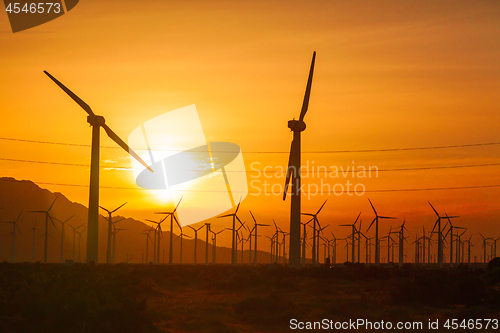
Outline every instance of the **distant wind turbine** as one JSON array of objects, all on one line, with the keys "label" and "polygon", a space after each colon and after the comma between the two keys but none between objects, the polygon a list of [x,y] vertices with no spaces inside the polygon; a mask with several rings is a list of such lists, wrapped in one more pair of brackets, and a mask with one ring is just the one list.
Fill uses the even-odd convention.
[{"label": "distant wind turbine", "polygon": [[159,212],[154,214],[166,214],[166,219],[169,215],[170,217],[170,232],[169,253],[169,264],[173,264],[173,232],[174,220],[181,229],[182,231],[182,229],[175,215],[176,212],[179,206],[182,199],[183,198],[181,198],[178,203],[174,210],[170,212]]},{"label": "distant wind turbine", "polygon": [[111,255],[112,239],[113,225],[112,218],[112,214],[124,206],[124,205],[128,203],[126,202],[114,210],[109,210],[101,206],[98,206],[102,209],[105,210],[108,214],[108,218],[105,219],[108,221],[108,227],[107,246],[106,259],[106,263],[109,264],[111,263]]},{"label": "distant wind turbine", "polygon": [[[319,233],[318,229],[316,225],[318,224],[319,226],[319,222],[317,217],[326,203],[328,201],[326,200],[325,200],[321,207],[318,210],[315,214],[309,213],[301,213],[301,215],[305,215],[310,216],[313,218],[313,234],[312,239],[313,237],[312,250],[312,265],[315,265],[318,260],[317,255],[318,253],[317,248],[319,248],[317,244],[317,239],[319,235]],[[294,198],[292,195],[292,199]],[[292,204],[293,206],[293,201]]]},{"label": "distant wind turbine", "polygon": [[193,230],[195,235],[194,238],[194,264],[198,263],[197,262],[197,245],[198,237],[197,232],[205,226],[206,225],[203,225],[197,229],[193,227],[190,225],[187,226]]},{"label": "distant wind turbine", "polygon": [[243,225],[241,221],[237,215],[240,205],[241,201],[237,206],[234,213],[221,216],[217,218],[232,217],[232,249],[231,262],[234,266],[237,262],[237,254],[236,225],[236,219],[241,225],[242,226]]},{"label": "distant wind turbine", "polygon": [[37,213],[41,213],[45,214],[45,225],[44,242],[45,240],[44,247],[44,263],[47,263],[48,253],[48,234],[49,236],[48,229],[48,222],[50,218],[50,220],[55,228],[57,229],[51,215],[49,213],[58,197],[57,195],[56,197],[48,209],[49,210],[43,211],[44,210],[38,211],[31,211],[29,212]]},{"label": "distant wind turbine", "polygon": [[77,229],[78,229],[84,225],[85,224],[82,224],[77,227],[72,227],[74,226],[69,225],[73,230],[73,251],[72,260],[75,261],[76,256],[75,258],[76,241],[76,237]]},{"label": "distant wind turbine", "polygon": [[21,236],[21,232],[18,225],[18,222],[21,216],[23,211],[21,211],[19,215],[15,221],[5,221],[1,223],[7,223],[7,224],[11,223],[13,225],[13,229],[11,235],[11,262],[14,263],[16,262],[15,256],[16,248],[16,236],[17,230]]},{"label": "distant wind turbine", "polygon": [[87,121],[92,127],[91,167],[90,174],[89,204],[88,211],[87,257],[86,257],[87,262],[93,262],[98,263],[98,220],[99,216],[98,212],[99,202],[99,167],[100,133],[101,126],[110,138],[149,170],[149,171],[154,172],[147,163],[142,160],[128,145],[105,124],[105,118],[94,113],[88,104],[87,104],[49,73],[46,71],[43,72],[51,79],[63,90],[81,107],[88,113]]},{"label": "distant wind turbine", "polygon": [[378,231],[379,229],[378,227],[379,219],[396,219],[395,217],[379,216],[372,203],[369,198],[368,200],[375,214],[375,217],[370,225],[367,230],[367,233],[370,229],[371,227],[375,222],[375,264],[380,264],[380,243],[378,235]]},{"label": "distant wind turbine", "polygon": [[438,267],[442,269],[443,263],[443,241],[441,225],[441,219],[448,219],[458,217],[456,216],[440,216],[436,209],[434,208],[430,202],[428,202],[438,218],[437,219],[431,232],[432,234],[437,225],[438,233],[437,231],[438,237]]},{"label": "distant wind turbine", "polygon": [[[254,229],[253,227],[254,235],[254,257],[253,264],[256,265],[257,263],[257,239],[258,235],[257,228],[259,226],[271,226],[268,224],[258,224],[254,216],[250,210],[250,213],[254,222]],[[251,236],[251,233],[250,234]]]},{"label": "distant wind turbine", "polygon": [[61,233],[60,258],[60,263],[64,263],[64,245],[65,229],[65,225],[69,220],[75,216],[76,215],[73,215],[64,221],[62,221],[56,218],[53,219],[55,219],[61,223],[62,227]]}]

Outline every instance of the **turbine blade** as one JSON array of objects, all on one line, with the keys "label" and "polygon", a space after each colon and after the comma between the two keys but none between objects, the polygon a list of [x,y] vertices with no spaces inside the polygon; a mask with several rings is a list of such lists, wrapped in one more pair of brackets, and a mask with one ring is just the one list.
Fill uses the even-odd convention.
[{"label": "turbine blade", "polygon": [[47,211],[47,213],[50,211],[55,203],[56,199],[57,201],[58,196],[59,195],[57,195],[53,202]]},{"label": "turbine blade", "polygon": [[372,222],[368,228],[366,232],[368,232],[373,224],[376,220],[376,218],[374,218]]},{"label": "turbine blade", "polygon": [[316,214],[317,215],[318,215],[326,203],[327,201],[326,199],[325,201],[320,208]]},{"label": "turbine blade", "polygon": [[377,213],[370,199],[368,198],[370,204],[376,216],[377,216]]},{"label": "turbine blade", "polygon": [[100,126],[106,131],[106,132],[108,136],[131,155],[151,172],[155,172],[147,165],[147,163],[142,160],[124,141],[120,138],[105,124]]},{"label": "turbine blade", "polygon": [[310,96],[311,89],[313,76],[315,61],[316,53],[314,50],[312,60],[306,88],[305,94],[301,111],[299,119],[299,121],[303,121],[303,120],[308,109],[309,100]]},{"label": "turbine blade", "polygon": [[257,224],[256,220],[251,211],[249,211],[255,224]]},{"label": "turbine blade", "polygon": [[54,77],[46,71],[43,72],[50,78],[63,90],[78,104],[90,115],[93,116],[95,115],[88,104],[87,104],[82,100],[75,94],[60,82]]},{"label": "turbine blade", "polygon": [[103,207],[99,205],[99,209],[100,208],[104,210],[109,213],[112,213],[110,211]]},{"label": "turbine blade", "polygon": [[289,157],[289,160],[287,169],[287,173],[285,183],[284,191],[283,196],[283,200],[285,200],[287,195],[287,191],[290,183],[291,178],[293,177],[294,171],[292,165],[291,167],[292,161],[292,152],[294,151],[295,147],[295,140],[292,140]]},{"label": "turbine blade", "polygon": [[428,201],[428,202],[434,211],[437,216],[439,217],[439,214],[438,213],[431,203]]},{"label": "turbine blade", "polygon": [[116,212],[118,210],[126,204],[128,203],[126,202],[114,210],[110,212],[112,213]]},{"label": "turbine blade", "polygon": [[176,214],[175,213],[177,210],[183,198],[184,197],[181,197],[177,205],[172,213],[172,214]]},{"label": "turbine blade", "polygon": [[357,217],[353,225],[355,225],[357,222],[361,214],[361,212],[360,212]]}]

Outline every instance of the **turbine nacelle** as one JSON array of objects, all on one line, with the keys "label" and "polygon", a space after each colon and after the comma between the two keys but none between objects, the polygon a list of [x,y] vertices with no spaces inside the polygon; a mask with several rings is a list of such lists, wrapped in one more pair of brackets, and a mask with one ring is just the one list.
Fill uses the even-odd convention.
[{"label": "turbine nacelle", "polygon": [[101,126],[105,125],[105,118],[102,116],[94,115],[91,115],[87,116],[87,121],[90,125],[95,126]]},{"label": "turbine nacelle", "polygon": [[296,131],[301,132],[305,130],[306,129],[306,125],[304,121],[293,119],[295,120],[292,120],[288,121],[288,129],[289,127],[291,131],[296,132]]}]

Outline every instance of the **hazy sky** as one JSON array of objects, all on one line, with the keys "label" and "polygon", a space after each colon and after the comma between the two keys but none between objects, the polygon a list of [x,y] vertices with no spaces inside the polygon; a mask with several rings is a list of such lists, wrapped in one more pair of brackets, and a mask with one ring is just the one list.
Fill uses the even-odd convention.
[{"label": "hazy sky", "polygon": [[[302,137],[303,163],[326,166],[376,166],[380,169],[408,168],[498,163],[499,146],[416,151],[332,154],[306,152],[417,147],[497,142],[500,119],[500,3],[496,1],[245,1],[106,1],[84,0],[64,16],[38,27],[14,34],[10,30],[6,14],[0,15],[1,109],[0,137],[90,145],[91,131],[83,111],[42,73],[44,69],[50,72],[86,101],[124,139],[141,123],[165,112],[196,103],[207,141],[232,141],[241,146],[247,170],[254,161],[275,168],[286,166],[292,134],[287,127],[287,121],[299,116],[312,53],[318,51],[309,111],[305,119],[307,128]],[[428,199],[443,212],[462,216],[460,223],[474,230],[493,230],[492,219],[499,219],[498,202],[500,191],[499,187],[487,189],[377,193],[354,196],[319,195],[303,200],[303,211],[314,211],[328,198],[322,219],[333,226],[355,219],[360,210],[366,224],[373,218],[367,198],[371,198],[381,213],[407,219],[412,229],[434,222]],[[451,187],[500,184],[499,166],[454,169],[384,172],[371,179],[322,179],[330,183],[360,182],[369,190]],[[90,164],[90,148],[0,140],[0,158],[84,164]],[[85,167],[0,161],[2,175],[38,182],[89,185],[89,170]],[[155,197],[145,191],[108,189],[102,188],[100,203],[113,208],[128,200],[121,213],[141,219],[154,217],[154,210],[171,203],[169,199]],[[249,220],[248,208],[264,223],[273,218],[287,231],[289,202],[283,202],[281,196],[249,195],[242,205],[242,218]],[[101,185],[113,187],[136,187],[131,171],[101,170]],[[53,185],[40,185],[87,206],[88,188]],[[119,149],[102,148],[101,165],[130,167],[126,152]],[[115,146],[102,131],[102,146]],[[283,184],[284,178],[269,178],[269,184]],[[328,227],[341,236],[349,231],[336,227]],[[304,179],[305,184],[316,184],[319,179]],[[256,152],[278,152],[270,155]]]}]

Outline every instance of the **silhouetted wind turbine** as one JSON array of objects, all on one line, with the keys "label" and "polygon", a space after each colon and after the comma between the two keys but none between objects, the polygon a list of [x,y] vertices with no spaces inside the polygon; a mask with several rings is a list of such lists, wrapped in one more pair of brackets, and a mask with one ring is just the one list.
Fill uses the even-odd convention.
[{"label": "silhouetted wind turbine", "polygon": [[33,228],[32,229],[33,233],[32,244],[32,262],[35,262],[35,242],[36,236],[35,238],[36,232],[36,225],[37,221],[35,218],[35,223]]},{"label": "silhouetted wind turbine", "polygon": [[13,225],[13,229],[11,235],[11,262],[14,263],[16,262],[15,256],[16,242],[16,228],[19,233],[21,236],[21,233],[18,225],[17,224],[21,216],[23,211],[21,211],[19,215],[15,221],[5,221],[1,223],[10,223]]},{"label": "silhouetted wind turbine", "polygon": [[223,229],[217,232],[213,232],[215,231],[209,230],[211,231],[213,235],[212,238],[213,246],[212,259],[212,263],[215,264],[216,264],[216,253],[217,247],[216,243],[217,235],[223,232],[226,229]]},{"label": "silhouetted wind turbine", "polygon": [[367,233],[370,229],[371,227],[375,222],[375,264],[379,265],[380,261],[380,251],[379,246],[380,248],[378,233],[378,225],[379,219],[397,219],[394,217],[379,216],[372,203],[369,198],[368,200],[375,214],[375,217],[370,225],[367,230]]},{"label": "silhouetted wind turbine", "polygon": [[400,225],[399,238],[399,265],[402,266],[404,262],[404,241],[408,242],[407,241],[406,237],[404,236],[404,232],[405,230],[409,232],[407,228],[405,227],[406,219],[404,219],[404,220],[401,226]]},{"label": "silhouetted wind turbine", "polygon": [[195,228],[190,225],[187,226],[193,230],[195,235],[194,240],[194,264],[198,263],[197,262],[197,243],[198,239],[197,232],[205,226],[206,225],[203,225],[197,229]]},{"label": "silhouetted wind turbine", "polygon": [[[327,201],[326,199],[325,201],[319,209],[315,214],[309,213],[301,213],[301,215],[305,215],[310,216],[313,218],[313,233],[312,254],[312,265],[315,265],[317,260],[317,249],[316,251],[317,245],[317,237],[319,234],[316,224],[320,224],[317,218],[317,216],[320,212],[326,203]],[[294,196],[292,196],[293,200]],[[293,201],[292,204],[293,206]]]},{"label": "silhouetted wind turbine", "polygon": [[98,206],[102,209],[105,210],[108,214],[108,218],[105,219],[108,221],[108,231],[107,242],[106,263],[109,264],[111,263],[111,255],[112,239],[113,225],[112,218],[112,214],[118,210],[126,204],[128,203],[126,202],[117,208],[111,211],[101,206]]},{"label": "silhouetted wind turbine", "polygon": [[468,263],[471,263],[471,247],[473,247],[472,242],[471,244],[471,239],[473,235],[472,233],[467,241],[468,245]]},{"label": "silhouetted wind turbine", "polygon": [[[257,239],[258,235],[257,228],[259,226],[271,226],[267,224],[258,224],[256,221],[256,220],[251,211],[250,212],[250,213],[254,222],[254,244],[254,265],[258,264],[257,263]],[[251,233],[250,234],[251,236]]]},{"label": "silhouetted wind turbine", "polygon": [[105,124],[105,118],[94,114],[89,105],[88,105],[59,81],[46,71],[43,72],[48,76],[63,90],[81,107],[88,113],[87,121],[92,127],[91,169],[90,174],[89,204],[88,209],[88,223],[87,246],[87,262],[94,261],[97,265],[98,261],[98,226],[99,188],[99,172],[100,128],[102,127],[110,138],[149,170],[149,171],[154,172],[128,145]]},{"label": "silhouetted wind turbine", "polygon": [[170,212],[159,212],[155,214],[167,214],[166,218],[167,217],[170,216],[170,233],[169,254],[169,264],[173,264],[173,229],[174,223],[173,225],[174,219],[180,229],[181,228],[179,223],[175,215],[176,211],[178,208],[182,199],[183,198],[181,198],[178,203],[174,210]]},{"label": "silhouetted wind turbine", "polygon": [[283,198],[285,201],[289,184],[290,184],[290,178],[292,183],[291,202],[290,227],[290,267],[299,268],[301,260],[300,249],[301,242],[300,235],[301,201],[300,195],[301,181],[300,169],[301,165],[301,132],[306,129],[304,118],[308,108],[311,89],[315,62],[316,52],[313,52],[313,55],[308,78],[306,89],[299,120],[292,119],[288,122],[288,126],[293,133],[293,140],[291,145]]},{"label": "silhouetted wind turbine", "polygon": [[[81,262],[81,247],[82,237],[82,233],[88,228],[86,227],[80,231],[75,231],[77,232],[79,237],[78,248],[78,262]],[[114,261],[114,257],[113,255],[113,259]]]},{"label": "silhouetted wind turbine", "polygon": [[29,212],[37,213],[41,213],[45,214],[45,230],[44,237],[45,242],[44,245],[44,263],[47,263],[48,251],[48,222],[50,218],[50,220],[55,228],[57,229],[54,222],[51,217],[50,213],[49,213],[58,197],[57,195],[56,197],[50,206],[48,210],[44,211],[31,211]]},{"label": "silhouetted wind turbine", "polygon": [[429,201],[428,202],[438,218],[431,232],[432,234],[437,225],[438,229],[438,267],[442,269],[443,261],[443,241],[441,225],[441,219],[444,218],[449,220],[450,218],[454,218],[457,216],[451,216],[449,217],[445,216],[441,217],[437,211],[432,205]]},{"label": "silhouetted wind turbine", "polygon": [[237,261],[237,256],[236,258],[237,252],[237,246],[236,241],[237,243],[236,236],[236,219],[242,225],[243,225],[241,221],[238,217],[237,214],[241,201],[238,204],[234,213],[225,215],[219,217],[217,218],[232,217],[233,226],[232,229],[232,252],[231,261],[232,265],[235,265]]},{"label": "silhouetted wind turbine", "polygon": [[76,237],[77,229],[78,229],[84,225],[85,224],[82,224],[77,227],[72,227],[74,226],[69,225],[73,230],[73,253],[72,260],[75,261],[76,256],[75,258],[76,241]]},{"label": "silhouetted wind turbine", "polygon": [[355,226],[360,216],[361,212],[360,212],[357,217],[354,223],[352,224],[348,224],[338,225],[341,226],[347,226],[352,227],[352,232],[351,237],[352,235],[352,242],[351,240],[352,246],[352,253],[351,257],[353,264],[355,260],[355,240],[356,230],[356,226]]},{"label": "silhouetted wind turbine", "polygon": [[[116,257],[116,234],[121,231],[127,230],[128,229],[119,228],[115,228],[113,229],[112,240],[113,245],[112,254],[112,262],[113,264],[117,261],[115,261]],[[159,260],[159,256],[158,259]],[[159,263],[159,261],[157,262]],[[82,231],[83,233],[83,230]],[[88,238],[88,235],[87,236]]]},{"label": "silhouetted wind turbine", "polygon": [[[453,264],[453,232],[454,228],[461,229],[465,229],[461,227],[454,227],[451,221],[451,218],[456,218],[460,216],[449,216],[447,215],[449,214],[445,213],[446,218],[448,221],[448,222],[450,225],[448,232],[450,233],[450,258],[449,260],[450,264],[450,268]],[[445,237],[443,238],[446,238],[446,234]]]},{"label": "silhouetted wind turbine", "polygon": [[480,233],[479,233],[483,240],[483,247],[482,245],[484,253],[483,260],[484,263],[487,263],[487,257],[486,253],[487,241],[489,239],[493,239],[490,237],[486,238]]},{"label": "silhouetted wind turbine", "polygon": [[145,230],[149,232],[145,232],[139,234],[146,235],[146,264],[150,263],[149,262],[148,259],[149,261],[149,241],[151,240],[150,235],[149,235],[152,229],[148,229],[150,230]]},{"label": "silhouetted wind turbine", "polygon": [[73,215],[64,221],[62,221],[56,218],[53,218],[60,222],[62,226],[61,235],[61,241],[60,258],[60,263],[63,263],[64,257],[64,243],[65,229],[65,225],[69,220],[75,216],[76,215]]},{"label": "silhouetted wind turbine", "polygon": [[182,228],[180,234],[176,237],[175,241],[176,240],[179,238],[180,238],[180,256],[179,263],[182,264],[183,252],[183,238],[186,237],[191,238],[191,236],[189,236],[183,233]]}]

